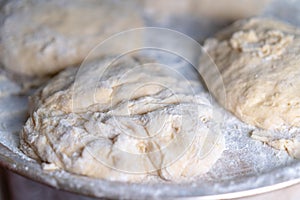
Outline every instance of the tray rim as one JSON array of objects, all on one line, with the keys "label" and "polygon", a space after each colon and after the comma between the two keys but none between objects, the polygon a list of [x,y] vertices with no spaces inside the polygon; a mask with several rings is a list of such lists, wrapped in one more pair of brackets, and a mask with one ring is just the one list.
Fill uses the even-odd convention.
[{"label": "tray rim", "polygon": [[[300,183],[300,162],[296,162],[281,168],[279,167],[267,172],[257,175],[242,177],[237,180],[230,180],[217,183],[206,183],[200,186],[201,185],[158,183],[149,184],[139,183],[131,183],[103,180],[68,173],[60,170],[55,172],[47,172],[43,170],[40,164],[36,161],[23,159],[22,157],[5,146],[0,141],[0,165],[18,174],[35,181],[54,188],[86,196],[99,198],[103,197],[110,198],[137,198],[141,199],[156,198],[188,198],[205,199],[218,198],[227,199],[245,197],[264,193],[285,188],[296,184]],[[74,179],[78,182],[74,185]],[[106,189],[112,187],[111,191]],[[158,187],[160,192],[156,193]]]}]

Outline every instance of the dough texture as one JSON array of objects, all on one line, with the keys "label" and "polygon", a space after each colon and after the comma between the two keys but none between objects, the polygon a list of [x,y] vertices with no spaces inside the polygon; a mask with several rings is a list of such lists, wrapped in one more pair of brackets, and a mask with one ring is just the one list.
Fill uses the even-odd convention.
[{"label": "dough texture", "polygon": [[[300,31],[294,27],[275,20],[259,18],[254,19],[238,21],[228,28],[216,35],[215,39],[208,39],[205,43],[205,47],[212,59],[219,69],[223,82],[211,82],[215,97],[223,106],[243,121],[249,124],[265,129],[271,130],[282,129],[286,127],[300,127],[300,61],[300,39],[299,35]],[[209,74],[209,66],[206,59],[202,59],[200,66],[205,73]],[[221,98],[221,87],[225,87],[227,100]]]},{"label": "dough texture", "polygon": [[31,98],[31,116],[26,123],[21,134],[21,149],[28,155],[45,163],[52,164],[73,173],[99,178],[114,180],[135,182],[144,180],[150,177],[158,177],[165,180],[180,180],[194,177],[208,171],[220,156],[224,148],[224,138],[215,132],[208,130],[215,125],[214,114],[207,94],[199,91],[200,83],[196,81],[188,81],[172,70],[155,63],[145,64],[145,58],[133,56],[120,59],[109,65],[108,70],[103,70],[106,65],[107,59],[98,60],[88,63],[77,72],[77,68],[68,68],[55,77],[43,88]]},{"label": "dough texture", "polygon": [[272,147],[279,150],[285,151],[291,156],[297,159],[300,159],[300,146],[299,129],[294,129],[296,130],[287,130],[279,132],[260,130],[256,130],[251,133],[251,138],[255,139],[267,144]]},{"label": "dough texture", "polygon": [[[132,2],[113,1],[83,0],[53,0],[49,1],[41,0],[12,0],[5,4],[1,12],[0,41],[0,57],[1,61],[6,68],[18,73],[33,76],[42,76],[55,73],[71,65],[80,64],[90,51],[97,45],[112,35],[122,31],[143,26],[141,16],[137,11],[136,5]],[[103,52],[94,55],[95,57],[102,56]],[[113,50],[106,48],[108,53]]]}]

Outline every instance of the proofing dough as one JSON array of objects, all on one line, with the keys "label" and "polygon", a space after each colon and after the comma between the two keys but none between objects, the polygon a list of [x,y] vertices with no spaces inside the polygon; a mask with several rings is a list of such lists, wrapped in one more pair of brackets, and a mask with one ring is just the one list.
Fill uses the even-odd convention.
[{"label": "proofing dough", "polygon": [[[91,0],[87,1],[83,0],[54,0],[50,1],[40,0],[12,0],[7,3],[1,11],[0,42],[0,55],[1,61],[6,68],[21,74],[42,76],[55,73],[66,67],[80,63],[94,47],[109,37],[116,33],[133,28],[142,27],[142,18],[137,11],[135,4],[127,2],[104,0],[106,1]],[[113,51],[108,47],[105,52]],[[93,56],[102,56],[102,52]],[[135,41],[130,41],[132,45]]]},{"label": "proofing dough", "polygon": [[[217,100],[225,107],[243,121],[252,125],[265,129],[280,129],[293,126],[300,127],[300,49],[300,43],[299,30],[287,24],[269,19],[262,19],[256,18],[254,19],[239,21],[223,31],[216,35],[216,38],[207,40],[205,46],[209,54],[218,67],[222,76],[224,84],[217,82],[211,82],[211,85],[214,89],[214,94]],[[205,58],[201,60],[200,68],[208,74],[210,70]],[[227,99],[221,99],[221,88],[225,86]],[[215,76],[210,79],[214,80]]]},{"label": "proofing dough", "polygon": [[206,94],[198,91],[201,87],[199,82],[185,80],[180,74],[166,67],[151,63],[145,64],[144,59],[134,56],[121,59],[111,64],[106,71],[102,71],[109,60],[97,60],[89,63],[79,71],[75,82],[77,68],[69,68],[62,72],[31,98],[31,116],[26,123],[21,135],[21,149],[31,157],[46,163],[54,164],[58,167],[74,173],[105,179],[127,181],[140,181],[150,176],[157,176],[163,179],[172,180],[179,180],[194,177],[208,171],[220,156],[224,148],[224,138],[215,132],[208,129],[215,126],[214,112]]},{"label": "proofing dough", "polygon": [[[291,156],[295,158],[300,159],[300,146],[299,129],[294,131],[290,131],[277,132],[260,130],[256,130],[251,133],[251,138],[262,141],[263,142],[276,149],[285,151]],[[292,134],[289,132],[294,132],[296,131],[296,134]]]}]

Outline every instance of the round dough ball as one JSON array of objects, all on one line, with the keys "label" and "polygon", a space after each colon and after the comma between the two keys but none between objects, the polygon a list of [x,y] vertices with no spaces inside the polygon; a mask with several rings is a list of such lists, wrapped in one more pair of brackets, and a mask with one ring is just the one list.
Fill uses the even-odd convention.
[{"label": "round dough ball", "polygon": [[[3,8],[1,12],[0,41],[0,57],[1,61],[6,68],[20,74],[32,76],[42,76],[55,73],[71,65],[75,65],[81,63],[91,50],[96,46],[112,35],[126,30],[143,26],[141,16],[137,11],[137,7],[134,2],[130,3],[126,2],[105,0],[104,1],[92,0],[87,1],[83,0],[54,0],[50,1],[40,0],[11,0]],[[103,52],[94,55],[94,57],[102,56]],[[113,50],[106,48],[108,53]],[[112,47],[117,49],[120,47]]]},{"label": "round dough ball", "polygon": [[[254,18],[254,19],[238,21],[228,28],[216,35],[215,39],[208,39],[205,43],[205,47],[212,59],[218,67],[224,82],[212,82],[213,91],[216,98],[222,105],[243,121],[252,125],[265,129],[280,129],[284,127],[296,126],[300,127],[300,43],[299,30],[287,24],[269,19]],[[206,58],[200,59],[200,68],[204,71],[209,74],[209,65]],[[225,87],[227,100],[221,98],[222,87]]]},{"label": "round dough ball", "polygon": [[139,57],[128,57],[128,56],[108,65],[109,69],[105,68],[107,60],[97,60],[86,64],[77,72],[76,68],[68,68],[55,77],[31,99],[31,116],[26,123],[21,134],[21,149],[31,157],[46,163],[54,164],[58,167],[74,173],[100,178],[123,181],[140,181],[153,176],[166,180],[178,180],[194,177],[208,171],[220,156],[224,148],[224,138],[215,132],[211,131],[209,127],[215,127],[214,113],[207,94],[199,91],[200,82],[187,80],[174,70],[156,63],[146,63]]}]

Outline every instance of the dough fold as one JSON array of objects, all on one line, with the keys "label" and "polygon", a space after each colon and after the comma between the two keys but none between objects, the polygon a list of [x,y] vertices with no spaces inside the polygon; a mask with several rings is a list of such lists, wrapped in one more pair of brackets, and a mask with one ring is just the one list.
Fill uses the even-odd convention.
[{"label": "dough fold", "polygon": [[46,163],[54,164],[60,168],[75,173],[92,177],[123,181],[141,181],[153,176],[166,180],[179,180],[192,178],[207,172],[221,155],[224,149],[224,137],[212,128],[218,123],[214,119],[214,113],[207,94],[199,91],[201,87],[200,82],[188,80],[172,69],[144,59],[139,57],[126,57],[107,65],[108,59],[97,60],[87,63],[79,69],[70,67],[55,77],[44,87],[31,98],[31,116],[26,123],[21,134],[21,149],[31,157]]}]

